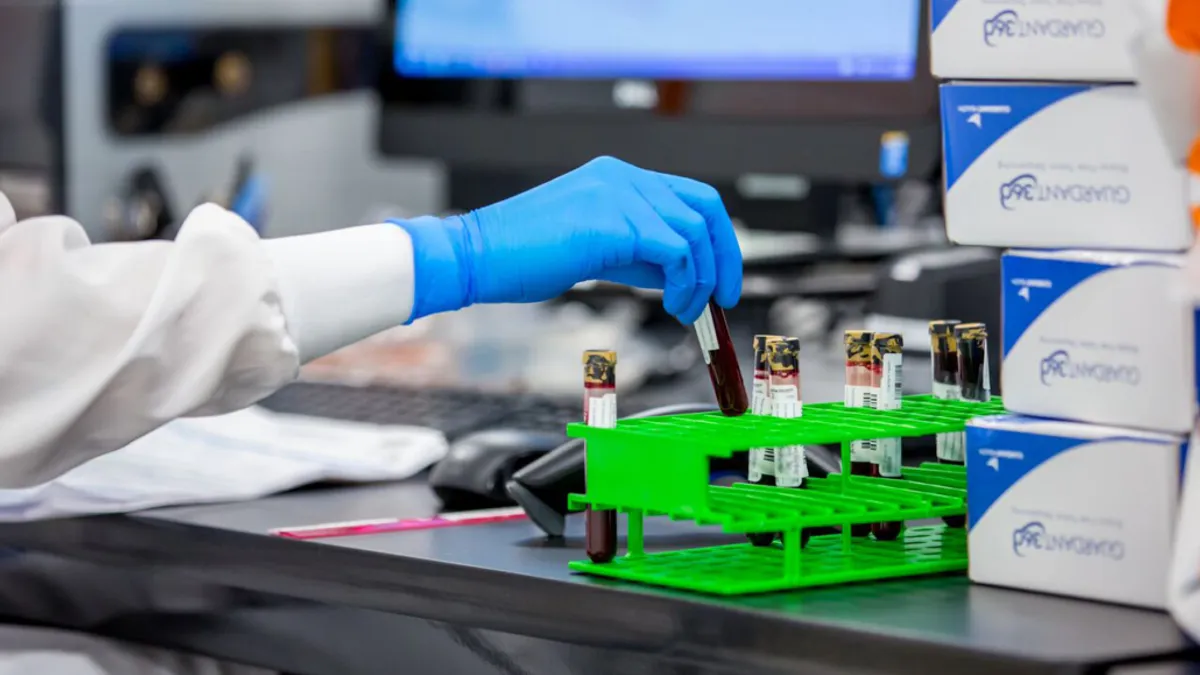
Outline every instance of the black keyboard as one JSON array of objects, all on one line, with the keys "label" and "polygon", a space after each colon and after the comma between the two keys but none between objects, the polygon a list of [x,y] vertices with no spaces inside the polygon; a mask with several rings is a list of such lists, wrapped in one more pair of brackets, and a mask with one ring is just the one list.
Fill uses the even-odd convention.
[{"label": "black keyboard", "polygon": [[451,439],[479,430],[501,428],[528,431],[563,432],[566,424],[582,420],[582,403],[524,394],[511,395],[452,389],[398,388],[377,386],[358,387],[324,383],[298,382],[285,387],[262,402],[263,406],[273,411],[382,424],[409,425],[438,429]]}]

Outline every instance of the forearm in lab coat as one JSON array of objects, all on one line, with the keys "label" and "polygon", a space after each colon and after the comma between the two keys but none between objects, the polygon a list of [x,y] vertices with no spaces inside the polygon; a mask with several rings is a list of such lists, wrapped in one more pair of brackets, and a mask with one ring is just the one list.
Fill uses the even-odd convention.
[{"label": "forearm in lab coat", "polygon": [[413,306],[412,244],[403,229],[385,223],[298,237],[262,241],[237,215],[211,204],[198,207],[188,217],[176,240],[91,245],[81,225],[65,217],[44,217],[13,223],[10,207],[0,195],[0,487],[18,487],[44,482],[94,457],[119,448],[176,417],[225,413],[252,404],[295,378],[300,364],[407,320]]}]

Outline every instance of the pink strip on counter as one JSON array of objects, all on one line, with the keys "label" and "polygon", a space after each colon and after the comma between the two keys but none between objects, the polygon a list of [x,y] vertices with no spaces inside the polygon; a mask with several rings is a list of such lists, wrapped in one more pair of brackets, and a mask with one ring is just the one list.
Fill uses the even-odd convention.
[{"label": "pink strip on counter", "polygon": [[306,540],[432,529],[457,526],[478,525],[527,519],[525,512],[519,507],[481,510],[444,514],[432,517],[404,519],[380,519],[277,528],[269,531],[271,535],[293,539]]}]

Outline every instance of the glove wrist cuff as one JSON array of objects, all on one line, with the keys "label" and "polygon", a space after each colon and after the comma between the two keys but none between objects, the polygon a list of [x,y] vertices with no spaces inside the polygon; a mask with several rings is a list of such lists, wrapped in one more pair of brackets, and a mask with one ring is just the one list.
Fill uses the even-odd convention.
[{"label": "glove wrist cuff", "polygon": [[388,221],[406,230],[412,240],[414,275],[414,301],[409,323],[429,315],[462,309],[474,303],[474,284],[471,278],[471,267],[468,260],[471,223],[468,216],[446,218],[424,217],[408,220]]}]

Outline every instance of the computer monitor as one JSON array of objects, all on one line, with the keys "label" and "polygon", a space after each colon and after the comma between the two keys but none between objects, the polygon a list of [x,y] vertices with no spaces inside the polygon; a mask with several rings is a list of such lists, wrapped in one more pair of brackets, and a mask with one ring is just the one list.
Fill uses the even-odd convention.
[{"label": "computer monitor", "polygon": [[919,16],[912,1],[883,0],[828,2],[824,0],[755,0],[748,2],[721,0],[630,0],[626,1],[566,0],[405,0],[400,6],[394,64],[397,71],[408,77],[457,78],[499,77],[700,79],[847,80],[909,80],[915,75]]},{"label": "computer monitor", "polygon": [[438,157],[459,168],[558,171],[604,153],[636,163],[714,180],[735,178],[747,174],[798,174],[810,178],[870,182],[933,174],[938,158],[936,86],[928,75],[925,0],[390,0],[386,64],[379,87],[385,103],[379,141],[385,155]]}]

